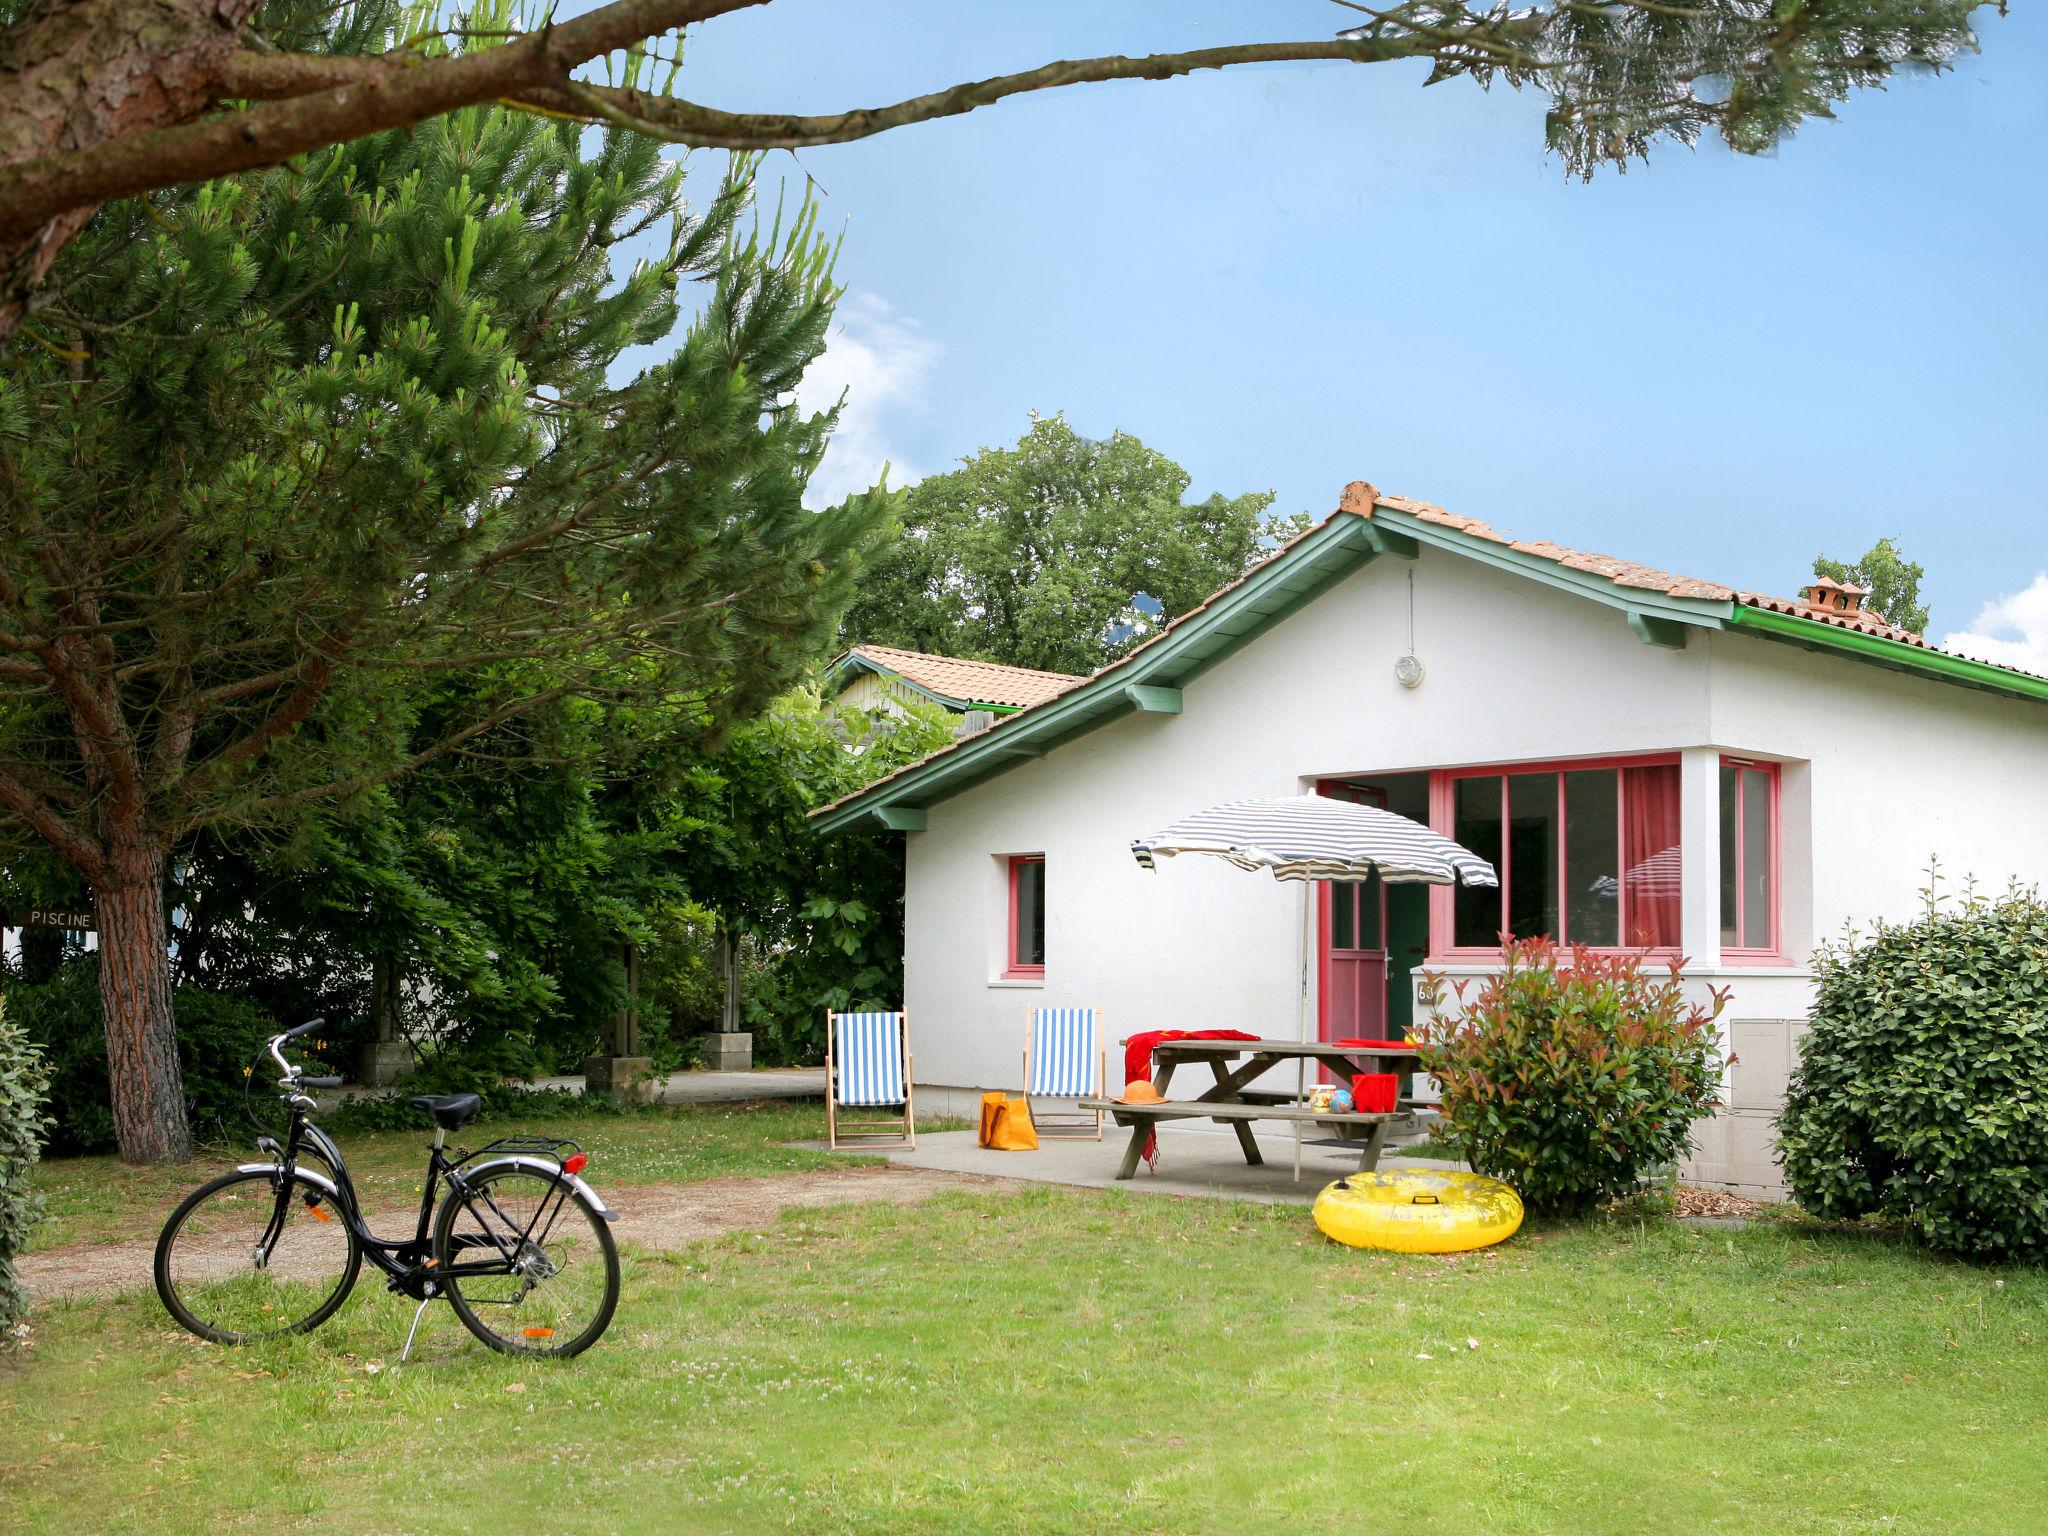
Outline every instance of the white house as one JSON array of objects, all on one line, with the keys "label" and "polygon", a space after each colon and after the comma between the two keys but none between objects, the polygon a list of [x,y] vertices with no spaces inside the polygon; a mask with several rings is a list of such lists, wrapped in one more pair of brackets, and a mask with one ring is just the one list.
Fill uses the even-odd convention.
[{"label": "white house", "polygon": [[1810,1001],[1813,946],[1846,926],[1915,914],[1933,857],[1945,879],[1999,887],[2048,875],[2048,679],[1944,653],[1860,610],[1855,591],[1810,588],[1805,600],[1772,599],[1542,542],[1512,541],[1480,523],[1355,483],[1328,519],[1114,665],[817,813],[822,827],[906,836],[906,1004],[923,1104],[1015,1082],[1026,1005],[1098,1005],[1114,1037],[1154,1027],[1295,1032],[1303,948],[1296,890],[1207,859],[1141,870],[1128,844],[1190,812],[1233,799],[1322,790],[1365,799],[1429,823],[1500,866],[1502,891],[1326,886],[1318,899],[1310,1007],[1324,1038],[1399,1031],[1413,1020],[1417,970],[1472,977],[1497,962],[1501,930],[1682,954],[1690,984],[1730,990],[1724,1030],[1735,1055],[1725,1112],[1700,1128],[1688,1177],[1738,1188],[1777,1188],[1769,1131]]}]

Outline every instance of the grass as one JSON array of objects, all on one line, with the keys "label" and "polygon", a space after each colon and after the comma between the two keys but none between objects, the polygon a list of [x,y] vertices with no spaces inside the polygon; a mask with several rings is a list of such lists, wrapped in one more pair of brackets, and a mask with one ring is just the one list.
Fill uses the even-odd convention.
[{"label": "grass", "polygon": [[1531,1228],[1504,1247],[1457,1260],[1366,1254],[1325,1243],[1298,1209],[1026,1186],[1014,1193],[793,1212],[766,1234],[713,1240],[672,1255],[627,1254],[624,1304],[609,1336],[580,1360],[550,1367],[493,1357],[435,1312],[413,1364],[393,1364],[411,1309],[368,1285],[317,1335],[237,1352],[178,1335],[147,1295],[39,1311],[34,1350],[0,1367],[0,1506],[21,1530],[237,1531],[634,1532],[1316,1532],[1382,1528],[1415,1533],[2037,1533],[2048,1497],[2048,1273],[1973,1269],[1925,1258],[1876,1235],[1779,1222],[1732,1232],[1626,1219]]},{"label": "grass", "polygon": [[[842,1165],[847,1158],[786,1145],[825,1137],[823,1106],[799,1102],[762,1105],[708,1105],[601,1114],[560,1114],[551,1108],[497,1121],[485,1120],[450,1138],[472,1148],[522,1129],[579,1140],[591,1157],[591,1180],[606,1187],[807,1170]],[[31,1232],[31,1250],[73,1243],[153,1239],[164,1218],[185,1193],[214,1174],[256,1157],[252,1144],[209,1149],[189,1164],[131,1168],[111,1156],[53,1160],[38,1165],[35,1182],[45,1198],[45,1219]],[[406,1131],[335,1133],[359,1192],[369,1210],[417,1202],[430,1128]]]}]

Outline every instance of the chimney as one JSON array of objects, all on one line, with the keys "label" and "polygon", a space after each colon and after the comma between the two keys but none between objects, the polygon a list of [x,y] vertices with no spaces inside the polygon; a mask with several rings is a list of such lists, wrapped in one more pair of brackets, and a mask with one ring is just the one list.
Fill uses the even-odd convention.
[{"label": "chimney", "polygon": [[1823,618],[1852,619],[1876,618],[1863,610],[1863,599],[1869,595],[1869,589],[1852,583],[1842,583],[1822,576],[1800,590],[1802,611],[1808,616]]}]

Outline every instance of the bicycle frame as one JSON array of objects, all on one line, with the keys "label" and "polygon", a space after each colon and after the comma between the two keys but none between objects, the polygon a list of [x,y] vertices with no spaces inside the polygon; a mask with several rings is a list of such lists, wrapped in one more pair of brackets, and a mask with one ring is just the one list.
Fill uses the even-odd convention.
[{"label": "bicycle frame", "polygon": [[[477,1263],[438,1268],[429,1250],[432,1216],[443,1184],[478,1210],[464,1166],[468,1159],[450,1160],[445,1153],[447,1130],[437,1126],[428,1151],[427,1174],[411,1236],[385,1239],[370,1231],[341,1151],[333,1139],[311,1121],[295,1096],[285,1142],[260,1136],[257,1147],[272,1154],[271,1162],[238,1164],[238,1171],[269,1173],[273,1178],[278,1200],[260,1245],[267,1251],[281,1231],[289,1208],[295,1175],[325,1193],[371,1263],[388,1277],[389,1288],[424,1303],[439,1293],[438,1281],[446,1274],[501,1275],[516,1273],[516,1263],[539,1227],[543,1241],[570,1190],[582,1195],[606,1221],[614,1215],[583,1179],[542,1158],[513,1154],[488,1160],[469,1169],[469,1175],[508,1166],[526,1168],[559,1179],[564,1187],[552,1201],[542,1201],[524,1227],[511,1218],[484,1192],[481,1201],[514,1237],[509,1242],[490,1235],[498,1254]],[[302,1152],[328,1167],[326,1176],[300,1165]]]}]

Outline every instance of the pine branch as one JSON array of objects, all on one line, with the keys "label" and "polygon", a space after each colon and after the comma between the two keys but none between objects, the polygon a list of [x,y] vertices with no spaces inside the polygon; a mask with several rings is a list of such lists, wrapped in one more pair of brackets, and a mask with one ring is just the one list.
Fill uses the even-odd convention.
[{"label": "pine branch", "polygon": [[97,842],[65,815],[44,795],[39,793],[22,779],[17,771],[0,767],[0,809],[6,810],[45,841],[62,857],[90,881],[97,883],[104,875],[106,863]]}]

